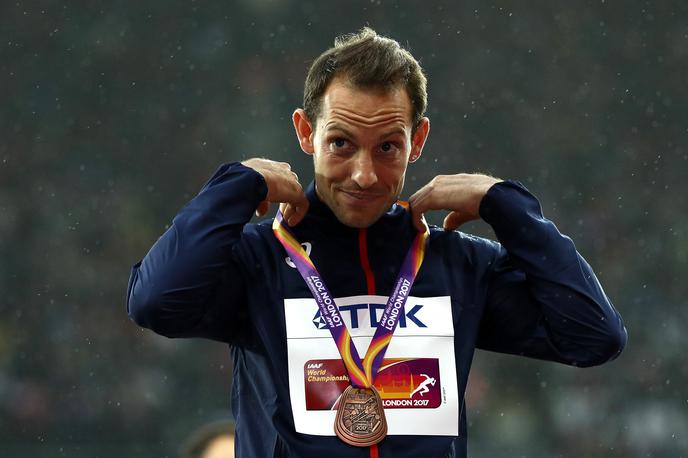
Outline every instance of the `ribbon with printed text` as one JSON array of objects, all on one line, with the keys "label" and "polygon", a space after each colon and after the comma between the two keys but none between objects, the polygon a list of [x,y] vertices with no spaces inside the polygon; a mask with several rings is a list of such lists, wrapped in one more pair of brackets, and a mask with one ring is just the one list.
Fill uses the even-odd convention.
[{"label": "ribbon with printed text", "polygon": [[400,271],[365,356],[362,361],[359,355],[333,296],[311,260],[283,218],[282,212],[278,211],[272,226],[274,234],[281,243],[310,290],[319,308],[320,313],[336,344],[343,362],[348,372],[352,386],[359,388],[371,388],[374,380],[401,316],[404,312],[404,308],[417,274],[423,261],[429,235],[429,229],[425,223],[425,231],[416,234],[403,262]]}]

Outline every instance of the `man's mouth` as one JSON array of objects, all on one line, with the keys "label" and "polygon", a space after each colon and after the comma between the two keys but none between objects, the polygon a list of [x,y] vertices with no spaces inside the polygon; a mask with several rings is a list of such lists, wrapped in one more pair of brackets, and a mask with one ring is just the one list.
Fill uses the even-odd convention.
[{"label": "man's mouth", "polygon": [[383,197],[384,195],[380,193],[370,192],[364,192],[352,190],[346,190],[342,189],[339,191],[356,200],[362,201],[366,201],[373,200]]}]

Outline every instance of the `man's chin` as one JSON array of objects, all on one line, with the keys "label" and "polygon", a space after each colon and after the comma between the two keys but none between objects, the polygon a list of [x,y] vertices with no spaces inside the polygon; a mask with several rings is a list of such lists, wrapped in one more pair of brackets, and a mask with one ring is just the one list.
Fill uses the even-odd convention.
[{"label": "man's chin", "polygon": [[369,227],[375,223],[384,213],[384,211],[374,215],[355,212],[344,212],[334,211],[335,215],[340,222],[348,227],[360,229]]}]

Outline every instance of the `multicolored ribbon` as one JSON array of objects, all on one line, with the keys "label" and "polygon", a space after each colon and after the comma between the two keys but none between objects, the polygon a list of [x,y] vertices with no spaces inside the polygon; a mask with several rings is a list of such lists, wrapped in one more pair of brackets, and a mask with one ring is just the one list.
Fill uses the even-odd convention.
[{"label": "multicolored ribbon", "polygon": [[283,219],[283,214],[279,210],[273,222],[273,232],[285,249],[309,288],[319,307],[321,316],[326,324],[337,346],[353,386],[360,388],[371,388],[400,317],[404,313],[404,307],[412,286],[423,260],[429,233],[427,225],[425,232],[418,232],[403,262],[392,293],[389,298],[369,347],[362,361],[358,353],[332,295],[309,257]]}]

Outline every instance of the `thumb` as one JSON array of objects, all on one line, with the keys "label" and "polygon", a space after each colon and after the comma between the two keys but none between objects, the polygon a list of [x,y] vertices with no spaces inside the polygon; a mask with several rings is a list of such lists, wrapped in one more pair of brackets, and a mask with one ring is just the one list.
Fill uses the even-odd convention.
[{"label": "thumb", "polygon": [[445,217],[443,223],[443,227],[445,231],[452,231],[456,229],[463,224],[472,219],[468,215],[464,214],[454,211],[452,211]]},{"label": "thumb", "polygon": [[423,212],[415,208],[411,207],[412,220],[413,224],[417,231],[422,232],[426,231],[426,225]]}]

